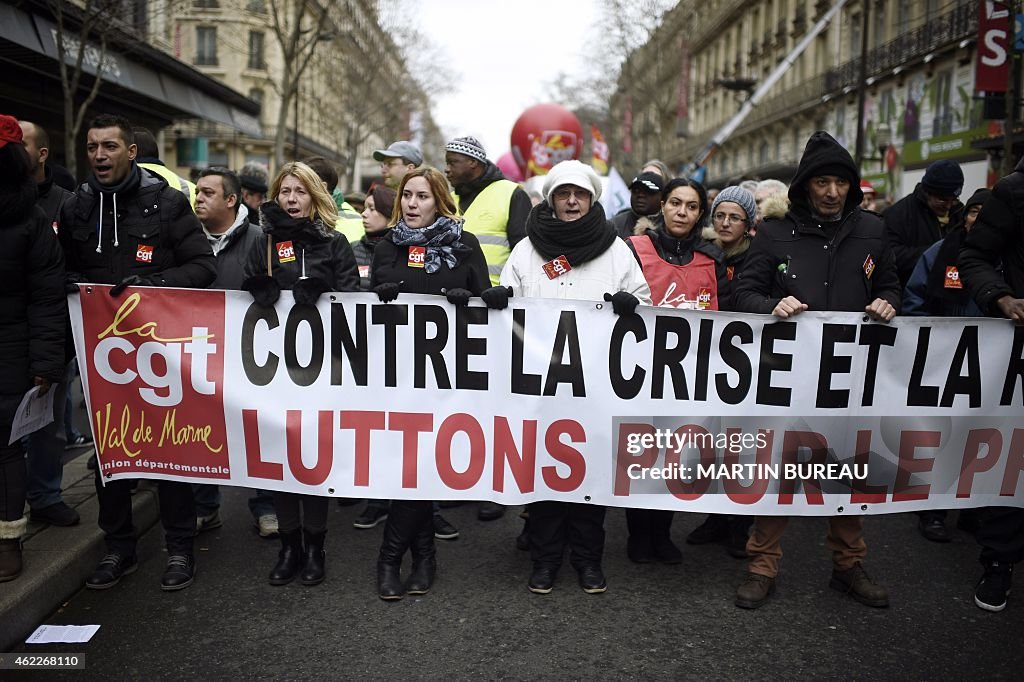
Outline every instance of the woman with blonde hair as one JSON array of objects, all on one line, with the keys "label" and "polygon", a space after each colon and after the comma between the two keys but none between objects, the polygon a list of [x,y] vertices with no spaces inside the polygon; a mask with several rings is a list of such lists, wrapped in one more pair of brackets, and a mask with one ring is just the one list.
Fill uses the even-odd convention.
[{"label": "woman with blonde hair", "polygon": [[[476,236],[464,231],[444,175],[432,167],[421,167],[406,174],[402,179],[387,233],[374,249],[370,273],[372,289],[383,303],[394,301],[400,292],[444,296],[455,306],[466,305],[472,296],[482,296],[489,307],[505,307],[509,294],[501,287],[491,287],[485,257]],[[434,543],[433,504],[430,500],[393,500],[388,514],[378,560],[378,596],[385,600],[400,600],[405,594],[422,595],[429,591],[436,576],[436,552]],[[403,585],[400,576],[401,562],[408,549],[412,555],[412,573]]]},{"label": "woman with blonde hair", "polygon": [[[285,164],[270,187],[270,200],[261,205],[259,223],[265,235],[254,243],[246,268],[247,278],[241,287],[251,293],[257,305],[274,306],[282,289],[291,289],[296,305],[313,305],[325,291],[357,291],[359,284],[356,263],[348,240],[334,229],[337,218],[337,206],[316,173],[303,162]],[[277,563],[269,575],[270,584],[276,586],[288,584],[298,575],[304,585],[317,585],[325,579],[325,558],[324,545],[328,507],[328,497],[273,491],[273,498],[282,546]]]}]

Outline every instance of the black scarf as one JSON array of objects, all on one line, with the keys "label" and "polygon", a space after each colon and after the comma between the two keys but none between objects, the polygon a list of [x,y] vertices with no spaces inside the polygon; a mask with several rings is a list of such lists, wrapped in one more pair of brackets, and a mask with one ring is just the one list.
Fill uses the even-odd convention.
[{"label": "black scarf", "polygon": [[141,171],[137,163],[133,160],[128,174],[119,184],[113,185],[102,185],[96,179],[94,174],[90,174],[87,180],[88,185],[98,194],[115,195],[126,193],[130,193],[137,189],[141,181]]},{"label": "black scarf", "polygon": [[969,291],[963,284],[962,277],[960,281],[962,288],[949,288],[945,286],[947,266],[957,266],[960,249],[966,236],[966,229],[953,229],[945,238],[940,246],[931,270],[928,274],[927,289],[929,298],[963,306],[970,300]]},{"label": "black scarf", "polygon": [[577,221],[566,222],[555,217],[553,210],[546,201],[534,206],[527,220],[527,235],[533,247],[545,260],[551,260],[564,255],[572,267],[577,267],[598,257],[610,248],[618,238],[614,229],[607,221],[602,207],[597,202],[593,203],[589,212]]},{"label": "black scarf", "polygon": [[265,234],[272,235],[275,242],[290,241],[305,245],[310,245],[329,240],[330,236],[322,222],[319,218],[314,221],[308,218],[294,218],[274,201],[268,201],[260,206],[260,224]]}]

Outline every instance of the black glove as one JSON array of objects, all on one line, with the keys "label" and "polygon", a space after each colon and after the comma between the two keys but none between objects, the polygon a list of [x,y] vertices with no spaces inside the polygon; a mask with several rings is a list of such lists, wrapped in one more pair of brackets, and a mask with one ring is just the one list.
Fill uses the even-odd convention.
[{"label": "black glove", "polygon": [[322,294],[329,290],[329,287],[322,279],[313,277],[298,280],[294,285],[292,289],[292,293],[296,304],[304,304],[315,305]]},{"label": "black glove", "polygon": [[486,289],[481,293],[481,297],[488,308],[499,310],[507,308],[509,298],[513,297],[513,290],[511,286],[504,287],[500,286],[497,286]]},{"label": "black glove", "polygon": [[611,302],[614,313],[621,316],[626,316],[634,314],[637,306],[639,305],[639,300],[631,293],[624,291],[619,291],[613,294],[609,293],[604,293],[604,300]]},{"label": "black glove", "polygon": [[109,295],[115,298],[119,296],[130,286],[147,286],[151,285],[151,281],[148,278],[136,275],[131,275],[121,280],[119,283],[109,290]]},{"label": "black glove", "polygon": [[80,289],[79,284],[82,280],[80,273],[71,272],[67,272],[65,276],[65,291],[67,294],[78,293]]},{"label": "black glove", "polygon": [[383,303],[391,302],[397,299],[400,289],[401,284],[393,282],[386,282],[377,285],[373,288],[373,292],[377,294],[379,300]]},{"label": "black glove", "polygon": [[276,303],[280,296],[280,286],[278,282],[268,275],[255,275],[245,280],[242,284],[242,290],[249,291],[257,305],[264,307],[271,307]]},{"label": "black glove", "polygon": [[473,295],[470,291],[463,288],[453,288],[447,290],[445,294],[448,302],[456,306],[466,306]]}]

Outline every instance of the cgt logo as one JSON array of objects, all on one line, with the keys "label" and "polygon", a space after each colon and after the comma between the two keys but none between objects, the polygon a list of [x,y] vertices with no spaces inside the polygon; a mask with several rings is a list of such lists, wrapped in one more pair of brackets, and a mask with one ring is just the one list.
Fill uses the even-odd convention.
[{"label": "cgt logo", "polygon": [[140,378],[145,387],[138,389],[139,395],[145,402],[158,407],[172,407],[182,403],[186,381],[195,393],[201,395],[215,395],[217,385],[209,376],[209,358],[217,353],[217,345],[210,342],[214,337],[205,326],[192,326],[191,335],[184,337],[161,337],[157,322],[151,321],[138,325],[127,320],[140,303],[140,294],[134,293],[128,297],[114,315],[110,325],[97,335],[98,342],[92,353],[93,366],[101,379],[115,385],[128,385]]}]

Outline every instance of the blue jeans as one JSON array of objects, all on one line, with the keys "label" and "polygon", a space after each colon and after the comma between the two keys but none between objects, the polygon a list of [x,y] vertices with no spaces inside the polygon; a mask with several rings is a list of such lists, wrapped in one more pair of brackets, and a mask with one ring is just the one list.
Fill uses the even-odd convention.
[{"label": "blue jeans", "polygon": [[[65,428],[67,397],[70,393],[70,385],[65,376],[65,381],[51,386],[54,396],[54,420],[39,430],[26,437],[27,463],[26,498],[34,511],[62,502],[61,492],[62,488],[63,458],[66,443]],[[69,373],[73,377],[74,362],[69,364]]]},{"label": "blue jeans", "polygon": [[248,500],[250,511],[254,519],[258,521],[259,517],[268,514],[272,515],[276,514],[273,502],[272,492],[264,490],[255,490],[255,495]]},{"label": "blue jeans", "polygon": [[221,499],[221,494],[218,485],[212,484],[191,484],[193,494],[196,516],[210,516],[219,510]]}]

